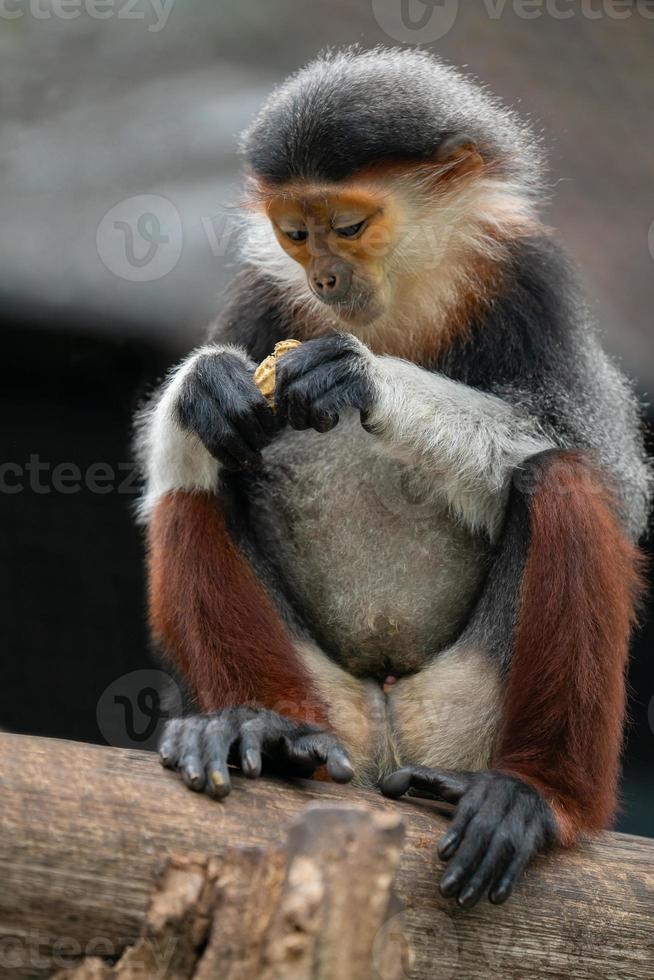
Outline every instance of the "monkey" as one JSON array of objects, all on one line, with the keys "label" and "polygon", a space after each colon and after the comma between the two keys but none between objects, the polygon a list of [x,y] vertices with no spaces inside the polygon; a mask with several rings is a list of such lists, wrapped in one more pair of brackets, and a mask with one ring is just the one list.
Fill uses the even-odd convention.
[{"label": "monkey", "polygon": [[[245,163],[241,264],[206,342],[177,365],[138,416],[136,446],[145,486],[138,510],[147,532],[150,622],[153,640],[188,690],[188,709],[165,723],[160,758],[192,788],[224,800],[231,788],[229,765],[254,779],[265,769],[286,776],[316,776],[379,789],[389,798],[421,793],[454,805],[451,821],[437,849],[445,864],[439,890],[463,906],[506,900],[532,857],[608,827],[615,813],[625,704],[625,666],[643,578],[638,540],[646,525],[652,481],[642,437],[639,405],[631,384],[604,350],[578,283],[578,273],[540,214],[547,190],[544,151],[527,123],[474,81],[423,50],[350,48],[321,55],[274,91],[241,139]],[[253,383],[254,369],[283,338],[302,342],[278,360],[273,408]]]}]

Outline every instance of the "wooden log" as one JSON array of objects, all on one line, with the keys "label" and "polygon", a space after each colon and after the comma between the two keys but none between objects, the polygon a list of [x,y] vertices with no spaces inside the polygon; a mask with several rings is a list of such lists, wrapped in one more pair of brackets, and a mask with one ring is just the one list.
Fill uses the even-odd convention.
[{"label": "wooden log", "polygon": [[[206,943],[212,923],[216,896],[215,870],[211,859],[204,855],[172,855],[166,862],[154,889],[138,941],[127,949],[114,967],[97,957],[86,958],[78,966],[58,972],[53,980],[100,980],[141,980],[159,977],[169,980],[190,980],[194,975],[201,951]],[[248,855],[250,867],[258,856],[255,848]]]},{"label": "wooden log", "polygon": [[407,976],[414,978],[492,977],[517,980],[575,976],[580,980],[650,980],[654,974],[654,841],[612,834],[571,851],[536,860],[507,906],[494,907],[486,902],[467,912],[441,898],[436,887],[442,866],[435,845],[447,822],[435,804],[416,800],[389,802],[376,793],[327,783],[265,779],[253,782],[235,776],[233,794],[222,804],[190,792],[175,775],[163,770],[152,754],[0,733],[0,978],[45,977],[94,955],[117,958],[141,934],[151,891],[168,853],[222,855],[229,844],[268,845],[284,843],[290,823],[310,801],[357,803],[375,812],[401,814],[407,832],[395,881],[401,910],[388,921],[376,943],[395,942],[403,953]]},{"label": "wooden log", "polygon": [[389,980],[402,980],[402,952],[379,943],[391,901],[391,888],[401,849],[404,828],[399,814],[375,812],[357,805],[316,804],[307,808],[291,827],[286,846],[265,848],[230,845],[220,857],[171,855],[153,893],[139,940],[111,967],[96,956],[82,961],[78,967],[58,972],[54,980],[279,980],[378,980],[377,964]]}]

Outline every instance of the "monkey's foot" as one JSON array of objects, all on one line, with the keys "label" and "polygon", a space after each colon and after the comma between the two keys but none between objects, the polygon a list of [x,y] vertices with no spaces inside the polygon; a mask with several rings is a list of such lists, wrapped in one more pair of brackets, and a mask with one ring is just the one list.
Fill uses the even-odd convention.
[{"label": "monkey's foot", "polygon": [[450,826],[438,846],[439,857],[449,862],[440,882],[440,892],[447,897],[455,897],[459,905],[467,908],[475,905],[486,892],[491,902],[499,904],[507,900],[517,880],[532,857],[552,846],[556,839],[556,826],[551,810],[538,792],[526,782],[502,772],[491,770],[469,773],[409,766],[390,774],[381,783],[382,794],[396,799],[410,790],[416,795],[425,794],[457,805]]},{"label": "monkey's foot", "polygon": [[266,761],[276,772],[292,776],[308,777],[320,766],[325,765],[331,778],[338,782],[347,782],[353,778],[353,769],[349,757],[333,734],[314,725],[295,722],[267,709],[236,707],[211,713],[173,719],[167,722],[159,746],[159,753],[164,767],[179,770],[188,787],[199,792],[205,790],[213,796],[222,800],[231,790],[228,762],[237,765],[248,778],[258,778]]}]

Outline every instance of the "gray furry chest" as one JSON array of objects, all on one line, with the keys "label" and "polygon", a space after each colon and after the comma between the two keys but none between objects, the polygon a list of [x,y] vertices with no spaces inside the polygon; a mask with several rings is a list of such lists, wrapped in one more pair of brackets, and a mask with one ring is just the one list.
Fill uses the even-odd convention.
[{"label": "gray furry chest", "polygon": [[486,569],[487,543],[454,521],[432,487],[428,487],[415,468],[391,458],[361,426],[357,413],[347,413],[331,433],[285,431],[265,452],[265,477],[258,485],[251,501],[251,515],[262,545],[276,563],[317,640],[336,659],[357,675],[412,672],[456,637],[463,626]]}]

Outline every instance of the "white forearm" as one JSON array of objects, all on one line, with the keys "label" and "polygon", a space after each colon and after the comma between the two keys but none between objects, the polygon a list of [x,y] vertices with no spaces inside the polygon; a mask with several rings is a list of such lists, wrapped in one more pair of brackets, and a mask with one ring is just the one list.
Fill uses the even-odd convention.
[{"label": "white forearm", "polygon": [[[220,464],[207,450],[197,435],[184,429],[179,422],[176,409],[182,388],[201,357],[218,355],[225,348],[214,345],[208,345],[194,351],[171,372],[162,386],[137,419],[137,432],[135,444],[136,456],[145,478],[145,489],[139,505],[139,517],[146,522],[159,498],[166,493],[177,490],[216,490]],[[245,358],[245,354],[229,348]]]},{"label": "white forearm", "polygon": [[485,527],[492,535],[497,531],[512,473],[525,459],[551,446],[547,439],[539,432],[537,424],[500,399],[423,369],[412,363],[391,357],[375,357],[371,369],[374,393],[372,409],[368,415],[368,423],[390,450],[433,475],[433,486],[462,518],[473,527]]}]

